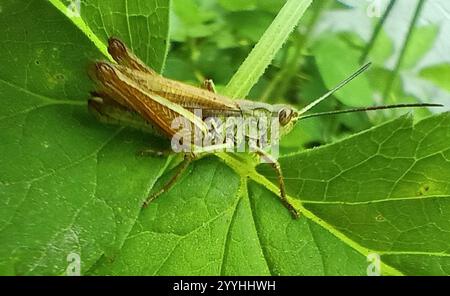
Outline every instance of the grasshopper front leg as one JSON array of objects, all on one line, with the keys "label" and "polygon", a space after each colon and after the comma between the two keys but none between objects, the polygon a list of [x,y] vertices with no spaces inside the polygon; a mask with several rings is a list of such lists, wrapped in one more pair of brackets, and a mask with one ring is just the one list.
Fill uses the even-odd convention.
[{"label": "grasshopper front leg", "polygon": [[213,93],[217,93],[214,82],[210,79],[207,79],[202,83],[201,88],[205,89]]}]

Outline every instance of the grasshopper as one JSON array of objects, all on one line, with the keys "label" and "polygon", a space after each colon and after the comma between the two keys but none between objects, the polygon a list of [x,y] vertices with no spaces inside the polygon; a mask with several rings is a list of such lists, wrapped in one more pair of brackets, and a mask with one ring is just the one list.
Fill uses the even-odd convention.
[{"label": "grasshopper", "polygon": [[[363,66],[357,71],[323,96],[302,109],[298,110],[291,106],[282,104],[274,105],[246,100],[235,100],[217,93],[211,80],[206,80],[201,87],[196,87],[163,77],[146,65],[125,46],[119,39],[110,38],[108,44],[108,51],[117,64],[105,62],[96,62],[89,73],[98,86],[97,91],[93,92],[88,104],[89,109],[100,122],[123,125],[136,128],[157,136],[168,139],[176,136],[179,131],[172,124],[178,118],[182,118],[194,129],[199,131],[205,137],[209,132],[206,122],[206,118],[217,117],[224,119],[234,116],[241,119],[256,118],[256,125],[263,118],[274,118],[281,131],[268,141],[277,140],[290,132],[299,120],[317,116],[385,109],[411,107],[436,107],[442,105],[432,104],[405,104],[335,111],[304,115],[308,111],[332,95],[369,68],[370,63]],[[264,149],[258,146],[258,139],[253,138],[248,132],[244,130],[244,141],[257,156],[271,164],[277,175],[280,193],[279,198],[296,219],[300,214],[287,198],[282,170],[277,160]],[[209,154],[215,150],[208,147],[201,152],[185,151],[183,160],[178,166],[174,174],[161,190],[150,195],[144,202],[144,207],[170,189],[177,181],[192,161]],[[187,139],[191,148],[197,145],[195,138],[190,135]],[[143,154],[165,155],[170,153],[147,150]],[[202,110],[202,115],[196,115],[195,110]],[[238,140],[232,138],[233,143]]]}]

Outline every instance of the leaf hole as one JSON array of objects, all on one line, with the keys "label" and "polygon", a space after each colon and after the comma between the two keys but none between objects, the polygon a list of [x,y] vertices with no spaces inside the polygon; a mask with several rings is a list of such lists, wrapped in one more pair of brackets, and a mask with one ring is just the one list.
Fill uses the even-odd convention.
[{"label": "leaf hole", "polygon": [[419,189],[418,194],[420,196],[426,195],[430,190],[430,186],[428,184],[424,184],[426,185],[422,185]]},{"label": "leaf hole", "polygon": [[314,141],[306,143],[305,142],[304,147],[307,149],[311,149],[319,147],[323,145],[325,143],[322,143],[318,141]]}]

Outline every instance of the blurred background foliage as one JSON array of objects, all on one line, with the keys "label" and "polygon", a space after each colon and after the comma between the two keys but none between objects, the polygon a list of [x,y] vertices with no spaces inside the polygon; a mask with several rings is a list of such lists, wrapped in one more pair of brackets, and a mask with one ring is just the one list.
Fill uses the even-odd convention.
[{"label": "blurred background foliage", "polygon": [[[450,98],[450,46],[448,38],[450,31],[450,1],[430,0],[376,0],[381,5],[379,11],[370,6],[375,1],[331,0],[316,0],[302,19],[298,27],[259,82],[247,98],[270,103],[287,103],[300,107],[319,97],[353,72],[365,61],[373,62],[372,68],[332,98],[316,107],[314,112],[336,110],[375,105],[414,102],[441,103],[446,104]],[[206,78],[213,79],[219,91],[225,86],[284,4],[285,0],[172,0],[171,23],[171,48],[165,70],[166,76],[198,85]],[[290,135],[283,139],[282,152],[288,153],[329,143],[393,118],[406,112],[413,112],[417,120],[430,115],[431,110],[392,110],[315,118],[302,121]]]}]

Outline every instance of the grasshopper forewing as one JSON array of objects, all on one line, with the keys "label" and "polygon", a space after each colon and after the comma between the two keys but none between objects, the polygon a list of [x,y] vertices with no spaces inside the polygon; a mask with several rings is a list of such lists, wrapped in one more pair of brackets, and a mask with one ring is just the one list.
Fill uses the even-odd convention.
[{"label": "grasshopper forewing", "polygon": [[[275,117],[281,129],[279,137],[289,132],[298,120],[313,117],[315,114],[303,116],[303,114],[344,86],[368,68],[370,64],[366,64],[354,74],[325,95],[299,111],[287,105],[272,105],[245,100],[233,100],[227,97],[215,93],[213,84],[206,80],[202,88],[196,87],[165,78],[149,67],[138,58],[119,40],[115,38],[110,38],[108,50],[117,64],[112,64],[104,62],[97,62],[91,71],[91,76],[98,83],[99,89],[93,93],[94,98],[89,101],[89,109],[102,121],[112,123],[118,123],[141,129],[171,139],[178,131],[172,127],[172,122],[177,118],[183,118],[204,135],[209,132],[204,120],[210,117],[217,116],[223,118],[234,116],[245,118],[250,116],[263,117]],[[279,163],[266,151],[257,147],[252,147],[254,152],[271,164],[277,174],[280,191],[280,199],[291,212],[295,218],[300,214],[287,199],[283,175]],[[206,153],[195,153],[191,152],[185,154],[184,160],[168,183],[159,191],[151,195],[143,204],[146,205],[173,186],[192,160]],[[316,115],[323,115],[376,110],[389,108],[439,106],[434,104],[409,104],[401,105],[348,110],[322,113]],[[197,109],[202,110],[202,116],[198,117],[195,113]],[[250,144],[251,136],[246,134],[246,139]],[[191,137],[191,144],[195,146],[195,139]]]}]

